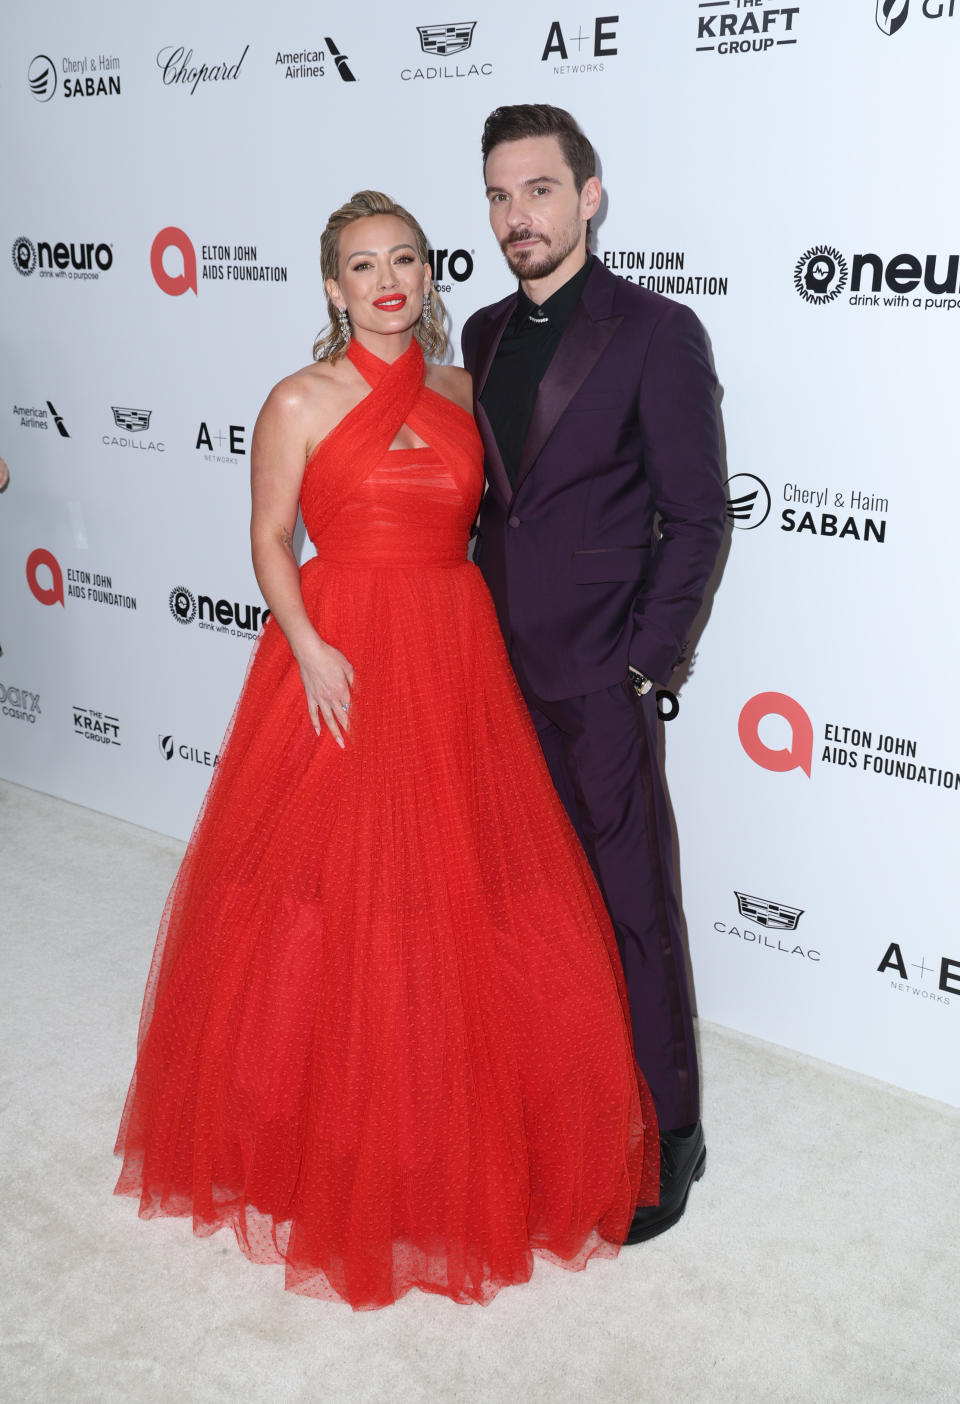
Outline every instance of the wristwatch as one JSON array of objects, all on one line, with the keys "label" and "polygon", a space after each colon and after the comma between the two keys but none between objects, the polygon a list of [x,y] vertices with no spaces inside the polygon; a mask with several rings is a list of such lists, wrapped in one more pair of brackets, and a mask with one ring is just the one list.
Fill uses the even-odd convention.
[{"label": "wristwatch", "polygon": [[628,665],[629,679],[638,697],[642,697],[649,693],[653,686],[653,680],[632,665]]}]

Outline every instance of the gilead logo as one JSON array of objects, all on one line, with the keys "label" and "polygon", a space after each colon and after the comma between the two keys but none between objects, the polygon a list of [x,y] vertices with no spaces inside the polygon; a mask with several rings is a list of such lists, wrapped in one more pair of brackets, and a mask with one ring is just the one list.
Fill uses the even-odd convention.
[{"label": "gilead logo", "polygon": [[[52,553],[43,548],[37,548],[28,555],[26,566],[26,579],[31,592],[40,603],[47,605],[59,604],[65,606],[62,571],[58,562]],[[41,582],[39,573],[42,569],[49,572],[51,584]]]},{"label": "gilead logo", "polygon": [[[197,295],[197,266],[195,249],[188,235],[176,226],[169,226],[160,231],[153,241],[150,258],[151,270],[154,278],[161,290],[172,296],[180,296],[190,289]],[[182,273],[170,274],[164,264],[164,256],[170,248],[179,250],[182,261]]]},{"label": "gilead logo", "polygon": [[[812,723],[804,709],[788,695],[777,692],[764,692],[753,697],[744,706],[739,716],[738,731],[740,741],[746,753],[757,765],[774,772],[786,772],[796,768],[802,769],[809,778],[811,774],[813,735]],[[786,720],[791,730],[791,742],[788,748],[776,750],[768,747],[759,734],[759,726],[767,716],[779,716]]]}]

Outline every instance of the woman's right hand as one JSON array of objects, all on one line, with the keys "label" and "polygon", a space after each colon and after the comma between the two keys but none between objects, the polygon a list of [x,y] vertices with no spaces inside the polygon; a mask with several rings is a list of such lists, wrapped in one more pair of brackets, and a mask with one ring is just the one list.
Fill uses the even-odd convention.
[{"label": "woman's right hand", "polygon": [[344,747],[344,739],[340,729],[348,730],[351,690],[354,680],[354,668],[341,652],[318,637],[297,658],[306,697],[311,723],[317,735],[321,735],[321,719],[339,746]]}]

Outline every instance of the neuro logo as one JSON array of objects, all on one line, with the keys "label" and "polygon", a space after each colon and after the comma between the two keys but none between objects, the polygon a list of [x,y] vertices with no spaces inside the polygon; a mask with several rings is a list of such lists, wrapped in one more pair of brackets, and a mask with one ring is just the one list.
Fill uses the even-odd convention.
[{"label": "neuro logo", "polygon": [[33,273],[37,265],[37,253],[36,248],[32,241],[24,236],[20,236],[14,242],[12,248],[12,258],[14,266],[21,275],[28,276]]},{"label": "neuro logo", "polygon": [[148,409],[139,409],[111,406],[112,411],[116,425],[131,432],[139,432],[149,427],[152,411]]},{"label": "neuro logo", "polygon": [[804,909],[795,908],[735,891],[739,913],[765,929],[791,931],[796,929]]},{"label": "neuro logo", "polygon": [[727,516],[735,529],[752,530],[766,522],[771,508],[771,497],[765,482],[754,475],[746,473],[732,475],[725,485],[727,492]]},{"label": "neuro logo", "polygon": [[176,587],[170,592],[169,601],[169,608],[174,618],[180,623],[185,625],[193,622],[197,614],[197,604],[196,599],[192,592],[184,587]]},{"label": "neuro logo", "polygon": [[464,51],[471,46],[476,21],[449,24],[417,26],[422,52],[444,57]]},{"label": "neuro logo", "polygon": [[[55,556],[45,548],[37,548],[28,555],[26,566],[26,576],[28,585],[35,598],[44,605],[52,605],[58,603],[65,608],[62,570]],[[40,570],[48,571],[50,576],[50,584],[41,581]]]},{"label": "neuro logo", "polygon": [[885,35],[893,37],[905,23],[908,17],[910,0],[877,0],[876,9],[876,24]]},{"label": "neuro logo", "polygon": [[[180,296],[190,289],[197,295],[197,265],[195,249],[188,235],[176,226],[168,226],[159,232],[152,244],[150,257],[151,271],[156,282],[162,291],[172,296]],[[165,253],[171,248],[179,250],[182,261],[182,271],[175,273],[168,272],[164,262]]]},{"label": "neuro logo", "polygon": [[808,249],[797,262],[794,272],[794,284],[799,295],[807,302],[818,305],[834,301],[843,292],[847,282],[847,263],[840,251],[831,246],[822,244]]},{"label": "neuro logo", "polygon": [[49,57],[43,54],[38,54],[32,60],[28,69],[28,85],[33,98],[40,102],[47,102],[53,97],[57,86],[57,75],[55,65]]},{"label": "neuro logo", "polygon": [[339,51],[331,38],[326,37],[324,41],[326,46],[334,61],[341,80],[349,83],[357,80],[348,65],[347,56]]},{"label": "neuro logo", "polygon": [[[813,727],[807,713],[793,698],[779,692],[765,692],[752,697],[742,709],[738,722],[738,735],[744,750],[751,760],[764,769],[780,773],[799,768],[809,777],[811,773],[813,740]],[[791,732],[791,743],[787,748],[777,749],[771,748],[759,737],[760,724],[769,716],[777,716],[786,720]]]},{"label": "neuro logo", "polygon": [[174,752],[174,740],[171,734],[166,735],[158,734],[158,743],[161,754],[164,759],[168,761],[172,759]]}]

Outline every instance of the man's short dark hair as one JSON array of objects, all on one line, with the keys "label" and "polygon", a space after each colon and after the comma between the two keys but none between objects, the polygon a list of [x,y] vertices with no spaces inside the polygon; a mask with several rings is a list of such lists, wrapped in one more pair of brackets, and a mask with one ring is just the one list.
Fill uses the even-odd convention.
[{"label": "man's short dark hair", "polygon": [[484,171],[489,154],[498,145],[531,137],[543,137],[556,136],[565,161],[572,173],[577,194],[581,192],[587,180],[596,174],[596,157],[594,149],[570,113],[563,109],[546,104],[520,104],[496,108],[486,119],[482,137],[482,151]]}]

